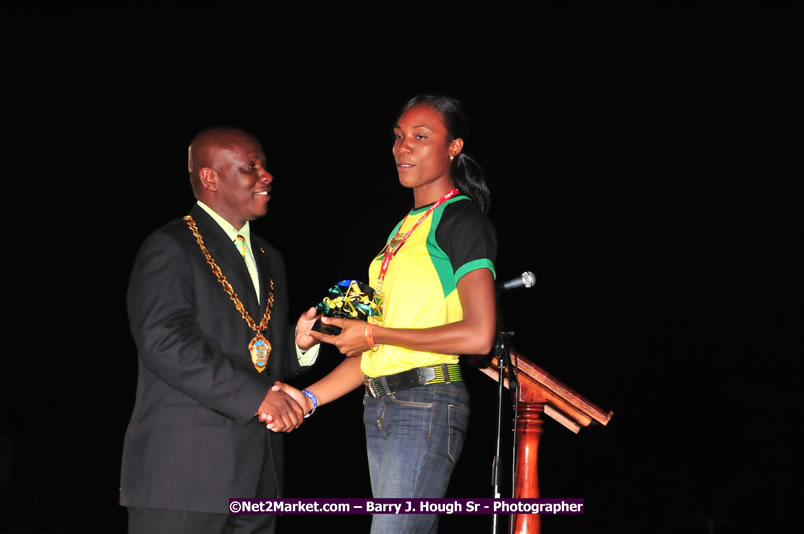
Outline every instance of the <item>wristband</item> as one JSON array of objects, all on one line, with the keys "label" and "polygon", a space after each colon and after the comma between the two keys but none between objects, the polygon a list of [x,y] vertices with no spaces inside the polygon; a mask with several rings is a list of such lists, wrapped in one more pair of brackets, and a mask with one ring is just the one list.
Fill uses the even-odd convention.
[{"label": "wristband", "polygon": [[305,389],[306,390],[302,390],[302,394],[303,394],[313,402],[313,408],[309,413],[304,416],[304,418],[307,418],[311,416],[315,411],[317,407],[318,403],[316,396],[311,392]]},{"label": "wristband", "polygon": [[367,324],[366,328],[364,332],[366,338],[370,348],[374,353],[380,348],[375,342],[373,336],[373,330],[374,324]]}]

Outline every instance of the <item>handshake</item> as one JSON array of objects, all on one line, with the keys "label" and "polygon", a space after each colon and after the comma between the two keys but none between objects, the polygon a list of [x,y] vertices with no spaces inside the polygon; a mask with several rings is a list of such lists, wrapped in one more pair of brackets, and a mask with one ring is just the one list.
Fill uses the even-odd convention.
[{"label": "handshake", "polygon": [[[323,342],[331,344],[342,354],[346,356],[346,360],[329,375],[315,384],[319,396],[324,395],[323,403],[327,403],[362,385],[363,374],[360,368],[360,356],[373,346],[368,340],[369,329],[365,320],[320,316],[315,308],[311,308],[300,317],[297,326],[296,346],[307,351],[315,343]],[[286,383],[277,381],[266,394],[255,415],[271,430],[277,432],[289,432],[299,427],[302,423],[304,418],[314,410],[321,399],[314,400],[316,396],[308,391],[302,391]],[[340,333],[336,335],[328,334],[312,329],[318,319],[326,326],[336,327]],[[326,388],[320,384],[328,379]]]},{"label": "handshake", "polygon": [[275,432],[289,432],[297,428],[301,425],[306,414],[312,412],[315,406],[312,400],[298,389],[288,384],[277,381],[267,393],[256,414],[262,422],[266,423],[267,428]]}]

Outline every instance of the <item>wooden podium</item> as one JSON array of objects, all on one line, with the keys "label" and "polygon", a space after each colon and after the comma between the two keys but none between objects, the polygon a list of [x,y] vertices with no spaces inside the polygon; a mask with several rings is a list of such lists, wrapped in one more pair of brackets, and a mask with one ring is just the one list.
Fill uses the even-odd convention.
[{"label": "wooden podium", "polygon": [[[512,365],[518,369],[518,409],[515,432],[516,446],[514,493],[515,498],[539,498],[538,475],[538,449],[543,427],[542,413],[546,414],[573,432],[578,433],[580,429],[593,424],[607,425],[614,412],[605,412],[512,349],[510,353]],[[540,516],[532,514],[515,514],[512,519],[514,523],[513,532],[517,534],[540,534]],[[497,381],[499,377],[497,357],[493,357],[488,367],[478,369]],[[503,384],[508,387],[507,377]]]}]

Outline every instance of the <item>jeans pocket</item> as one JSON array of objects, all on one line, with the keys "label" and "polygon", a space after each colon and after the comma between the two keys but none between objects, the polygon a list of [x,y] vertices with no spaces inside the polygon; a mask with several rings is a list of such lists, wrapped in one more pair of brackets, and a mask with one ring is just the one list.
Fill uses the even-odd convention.
[{"label": "jeans pocket", "polygon": [[435,394],[431,387],[422,387],[412,388],[391,393],[388,397],[391,403],[401,406],[424,408],[432,408]]}]

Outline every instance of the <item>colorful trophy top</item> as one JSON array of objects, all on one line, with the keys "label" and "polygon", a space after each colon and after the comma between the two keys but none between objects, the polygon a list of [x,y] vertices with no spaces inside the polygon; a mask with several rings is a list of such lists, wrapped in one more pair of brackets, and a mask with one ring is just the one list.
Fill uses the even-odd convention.
[{"label": "colorful trophy top", "polygon": [[[315,306],[316,310],[328,317],[336,317],[345,319],[368,320],[368,317],[374,317],[377,321],[381,320],[381,303],[376,301],[373,288],[356,280],[342,280],[328,290],[328,296]],[[340,328],[333,326],[324,325],[317,321],[313,329],[319,331],[335,335],[340,334]]]}]

